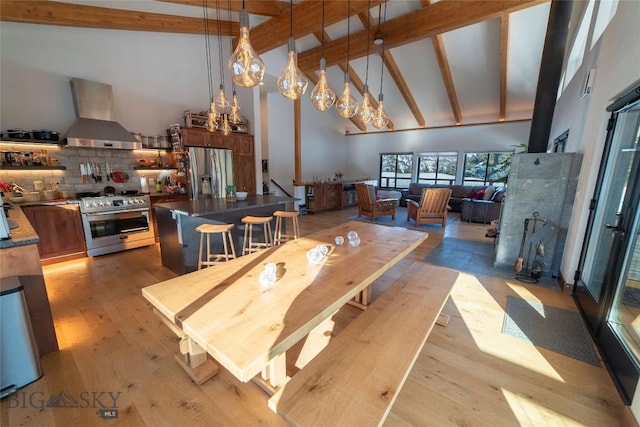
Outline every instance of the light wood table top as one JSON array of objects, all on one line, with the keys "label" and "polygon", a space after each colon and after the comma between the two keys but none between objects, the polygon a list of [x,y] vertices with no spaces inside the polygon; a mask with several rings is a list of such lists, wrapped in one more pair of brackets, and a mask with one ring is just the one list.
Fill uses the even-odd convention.
[{"label": "light wood table top", "polygon": [[[424,241],[429,235],[420,231],[355,221],[351,221],[260,252],[238,258],[216,266],[191,273],[144,288],[141,293],[159,312],[176,325],[190,338],[241,381],[247,382],[262,371],[271,360],[279,356],[305,336],[316,326],[331,315]],[[259,283],[259,276],[268,262],[278,264],[278,282],[267,290]],[[327,257],[318,265],[308,264],[306,252],[320,244],[331,247]],[[352,230],[358,232],[361,242],[359,247],[349,247],[347,233]],[[338,235],[344,236],[346,242],[341,246],[336,246],[333,239]]]}]

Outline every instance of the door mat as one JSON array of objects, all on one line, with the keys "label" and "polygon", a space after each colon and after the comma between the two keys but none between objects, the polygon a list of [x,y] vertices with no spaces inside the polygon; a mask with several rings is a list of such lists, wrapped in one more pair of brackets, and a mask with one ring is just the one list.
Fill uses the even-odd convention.
[{"label": "door mat", "polygon": [[600,366],[591,338],[579,313],[546,305],[541,303],[511,296],[507,296],[506,309],[503,324],[502,333],[535,345],[596,366]]},{"label": "door mat", "polygon": [[[395,221],[389,216],[376,217],[374,223],[384,225],[400,227],[428,232],[428,231],[436,229],[442,230],[441,224],[423,224],[417,227],[414,220],[407,221],[407,208],[397,206],[396,211]],[[354,215],[347,218],[350,220],[354,220],[371,223],[371,217]],[[459,213],[448,213],[447,224],[454,221],[459,221],[460,216]]]},{"label": "door mat", "polygon": [[[424,259],[424,261],[452,269],[469,273],[515,280],[516,275],[515,271],[494,268],[495,247],[492,241],[484,242],[468,240],[450,237],[445,237]],[[540,286],[549,289],[560,290],[558,283],[555,279],[542,277],[537,283],[530,283],[531,285]]]}]

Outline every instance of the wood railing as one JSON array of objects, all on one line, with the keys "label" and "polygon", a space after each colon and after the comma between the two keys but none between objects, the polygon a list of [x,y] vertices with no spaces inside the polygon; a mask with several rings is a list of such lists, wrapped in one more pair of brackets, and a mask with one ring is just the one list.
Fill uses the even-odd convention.
[{"label": "wood railing", "polygon": [[276,185],[276,187],[282,191],[285,195],[291,198],[293,197],[280,185],[273,179],[270,179],[271,182]]}]

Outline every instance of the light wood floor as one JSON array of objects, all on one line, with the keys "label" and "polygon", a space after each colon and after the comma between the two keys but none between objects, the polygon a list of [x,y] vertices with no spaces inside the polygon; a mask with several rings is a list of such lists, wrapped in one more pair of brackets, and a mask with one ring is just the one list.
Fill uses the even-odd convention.
[{"label": "light wood floor", "polygon": [[[173,273],[161,267],[158,247],[154,246],[110,255],[73,261],[43,267],[61,350],[42,358],[43,378],[21,389],[16,397],[2,399],[0,425],[59,426],[223,426],[283,425],[282,420],[267,408],[267,396],[253,383],[241,383],[223,369],[215,378],[200,386],[194,385],[173,359],[178,345],[177,338],[154,314],[141,295],[141,288],[172,277]],[[501,329],[507,295],[513,295],[576,311],[572,298],[560,292],[504,279],[462,274],[443,311],[452,316],[448,327],[435,327],[406,382],[386,424],[393,426],[617,426],[623,405],[605,368],[593,366],[503,335]],[[407,265],[421,261],[446,235],[485,241],[486,226],[452,220],[444,231],[438,226],[431,227],[429,239],[375,283],[373,296],[380,295]],[[348,305],[333,318],[333,332],[325,325],[287,355],[290,374],[324,341],[336,334],[360,311]],[[352,209],[299,218],[303,234],[340,223],[356,212]],[[46,408],[43,401],[62,392],[77,399],[81,408]],[[98,408],[112,401],[108,392],[117,397],[118,419],[102,420],[97,413]]]}]

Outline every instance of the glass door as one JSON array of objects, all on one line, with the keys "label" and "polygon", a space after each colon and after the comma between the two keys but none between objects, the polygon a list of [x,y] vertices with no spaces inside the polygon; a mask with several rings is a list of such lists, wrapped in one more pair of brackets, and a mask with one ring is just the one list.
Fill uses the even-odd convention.
[{"label": "glass door", "polygon": [[[634,355],[640,341],[628,332],[636,326],[640,326],[640,320],[630,319],[631,314],[626,311],[631,295],[635,295],[635,290],[624,291],[636,282],[628,282],[628,272],[633,264],[637,232],[638,200],[640,192],[640,155],[638,141],[640,134],[640,96],[634,96],[615,109],[609,108],[613,112],[610,122],[605,149],[596,187],[592,201],[589,220],[574,289],[574,296],[586,319],[589,327],[604,356],[623,397],[630,402],[637,382],[640,362]],[[640,308],[640,292],[638,292],[638,303]]]}]

